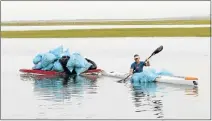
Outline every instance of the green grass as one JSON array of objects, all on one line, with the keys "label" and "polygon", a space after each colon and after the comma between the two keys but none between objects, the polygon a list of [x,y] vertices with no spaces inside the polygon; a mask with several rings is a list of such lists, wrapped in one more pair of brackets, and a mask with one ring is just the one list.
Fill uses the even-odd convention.
[{"label": "green grass", "polygon": [[114,29],[100,29],[80,30],[50,30],[22,31],[2,31],[1,33],[1,37],[4,38],[67,38],[86,37],[209,37],[210,35],[210,27],[204,27],[200,28],[136,28],[128,29],[130,28]]},{"label": "green grass", "polygon": [[168,25],[181,24],[210,24],[210,20],[159,20],[155,21],[110,21],[94,22],[73,22],[63,21],[65,22],[59,21],[48,21],[40,22],[36,21],[32,22],[13,22],[15,23],[3,22],[1,24],[1,26],[44,26],[61,25],[159,25],[164,24]]}]

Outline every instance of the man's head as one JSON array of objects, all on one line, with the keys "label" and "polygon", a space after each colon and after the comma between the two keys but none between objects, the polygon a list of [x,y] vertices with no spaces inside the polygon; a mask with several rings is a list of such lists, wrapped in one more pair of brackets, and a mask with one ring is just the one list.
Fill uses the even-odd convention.
[{"label": "man's head", "polygon": [[140,58],[138,54],[135,54],[134,57],[135,62],[140,62]]}]

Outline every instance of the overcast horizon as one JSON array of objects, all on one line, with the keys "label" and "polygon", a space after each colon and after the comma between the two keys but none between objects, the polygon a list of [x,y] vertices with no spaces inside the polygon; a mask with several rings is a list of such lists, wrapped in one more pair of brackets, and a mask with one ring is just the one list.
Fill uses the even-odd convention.
[{"label": "overcast horizon", "polygon": [[210,1],[2,1],[1,12],[2,17],[2,21],[30,21],[43,20],[41,21],[50,20],[98,20],[100,19],[105,20],[110,20],[117,19],[115,20],[136,19],[153,19],[174,18],[178,18],[201,17],[210,17]]}]

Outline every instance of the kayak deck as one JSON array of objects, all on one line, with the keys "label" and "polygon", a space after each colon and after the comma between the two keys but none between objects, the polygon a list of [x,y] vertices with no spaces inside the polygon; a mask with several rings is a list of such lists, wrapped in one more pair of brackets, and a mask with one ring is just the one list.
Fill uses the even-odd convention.
[{"label": "kayak deck", "polygon": [[[166,83],[175,84],[188,85],[197,86],[198,84],[198,78],[192,77],[176,76],[160,76],[156,78],[155,81],[157,82]],[[113,77],[117,78],[122,79],[126,78],[128,75],[128,73],[112,72],[105,72],[105,71],[101,74],[105,76]]]}]

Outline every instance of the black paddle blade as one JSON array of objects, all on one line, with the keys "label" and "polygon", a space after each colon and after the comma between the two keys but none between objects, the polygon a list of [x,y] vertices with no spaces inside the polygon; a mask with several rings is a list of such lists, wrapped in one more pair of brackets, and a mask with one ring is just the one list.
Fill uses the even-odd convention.
[{"label": "black paddle blade", "polygon": [[156,49],[153,53],[152,55],[154,55],[162,51],[163,50],[163,46],[162,45]]},{"label": "black paddle blade", "polygon": [[162,45],[156,49],[151,55],[151,56],[146,59],[145,61],[146,61],[152,57],[154,55],[162,51],[163,50],[163,46]]}]

